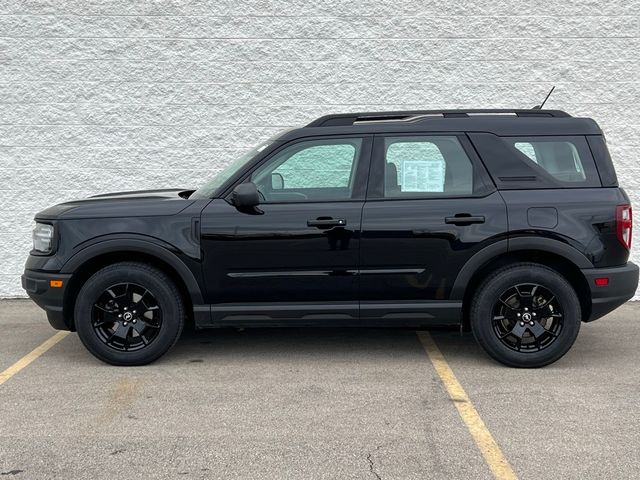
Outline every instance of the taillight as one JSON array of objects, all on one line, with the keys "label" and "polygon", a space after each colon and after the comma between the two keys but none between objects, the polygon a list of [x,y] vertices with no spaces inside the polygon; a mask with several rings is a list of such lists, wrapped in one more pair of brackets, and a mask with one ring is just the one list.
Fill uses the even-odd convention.
[{"label": "taillight", "polygon": [[630,250],[632,238],[632,207],[628,204],[623,205],[618,205],[616,208],[616,221],[617,235],[618,239],[626,248]]}]

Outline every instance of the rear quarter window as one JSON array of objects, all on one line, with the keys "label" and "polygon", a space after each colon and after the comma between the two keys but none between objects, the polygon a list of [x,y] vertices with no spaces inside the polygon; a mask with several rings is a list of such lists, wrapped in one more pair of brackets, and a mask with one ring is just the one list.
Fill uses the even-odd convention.
[{"label": "rear quarter window", "polygon": [[[586,182],[587,176],[579,150],[581,139],[577,139],[549,137],[522,137],[518,138],[509,138],[508,142],[538,166],[561,182],[577,183]],[[587,156],[585,151],[582,156]]]},{"label": "rear quarter window", "polygon": [[590,148],[585,136],[498,136],[487,133],[473,133],[469,135],[496,185],[500,189],[592,188],[603,186]]}]

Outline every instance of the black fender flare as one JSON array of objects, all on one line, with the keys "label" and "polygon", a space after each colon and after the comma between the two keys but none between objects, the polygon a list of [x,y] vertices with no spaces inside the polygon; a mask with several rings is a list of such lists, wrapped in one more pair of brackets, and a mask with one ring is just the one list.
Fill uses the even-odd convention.
[{"label": "black fender flare", "polygon": [[194,305],[199,305],[204,303],[202,292],[199,284],[191,271],[178,256],[169,249],[165,247],[149,241],[137,239],[125,238],[103,240],[86,247],[74,254],[70,259],[66,261],[61,270],[61,273],[69,273],[73,274],[77,269],[88,261],[104,254],[116,252],[136,252],[143,253],[158,258],[175,270],[184,283]]},{"label": "black fender flare", "polygon": [[450,300],[462,300],[470,280],[480,267],[503,254],[525,250],[533,250],[551,253],[561,256],[574,264],[578,269],[595,268],[587,257],[574,247],[560,241],[548,238],[532,237],[516,237],[518,238],[503,239],[486,246],[475,254],[467,261],[459,272],[454,282],[450,296]]}]

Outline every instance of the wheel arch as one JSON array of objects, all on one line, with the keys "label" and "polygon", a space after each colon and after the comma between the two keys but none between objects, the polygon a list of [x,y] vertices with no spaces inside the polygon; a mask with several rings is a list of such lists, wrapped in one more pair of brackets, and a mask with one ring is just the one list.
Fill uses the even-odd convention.
[{"label": "wheel arch", "polygon": [[591,294],[589,286],[581,268],[593,268],[593,264],[575,248],[555,240],[545,239],[510,239],[497,242],[476,253],[464,266],[459,273],[454,283],[451,294],[451,299],[462,300],[463,304],[463,324],[464,328],[469,328],[469,309],[472,297],[483,279],[492,272],[509,264],[521,262],[537,263],[552,269],[564,276],[575,289],[580,301],[583,321],[588,319],[591,313]]},{"label": "wheel arch", "polygon": [[71,330],[75,330],[74,319],[74,310],[77,296],[82,286],[88,278],[102,268],[115,263],[126,261],[132,261],[146,263],[159,269],[169,276],[179,290],[182,297],[187,315],[193,316],[193,306],[203,304],[203,297],[199,284],[190,269],[172,252],[166,248],[147,241],[118,239],[104,241],[85,248],[77,253],[63,265],[61,273],[68,273],[72,274],[65,292],[63,308],[66,321]]}]

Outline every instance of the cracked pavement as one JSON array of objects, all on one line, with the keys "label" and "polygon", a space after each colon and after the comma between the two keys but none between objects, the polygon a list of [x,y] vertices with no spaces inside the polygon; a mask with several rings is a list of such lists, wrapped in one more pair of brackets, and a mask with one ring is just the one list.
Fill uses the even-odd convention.
[{"label": "cracked pavement", "polygon": [[[491,474],[412,329],[298,329],[186,332],[172,352],[148,367],[118,368],[100,363],[84,349],[76,335],[70,335],[0,387],[0,473],[3,478],[98,479],[126,478],[261,479],[265,478],[326,479],[491,479]],[[640,443],[640,360],[636,342],[640,304],[633,304],[583,328],[574,348],[560,362],[540,370],[508,369],[490,360],[469,336],[446,330],[432,331],[433,337],[514,470],[523,479],[633,478],[640,469],[636,451]],[[41,311],[29,301],[1,301],[0,306],[0,372],[54,334]]]}]

